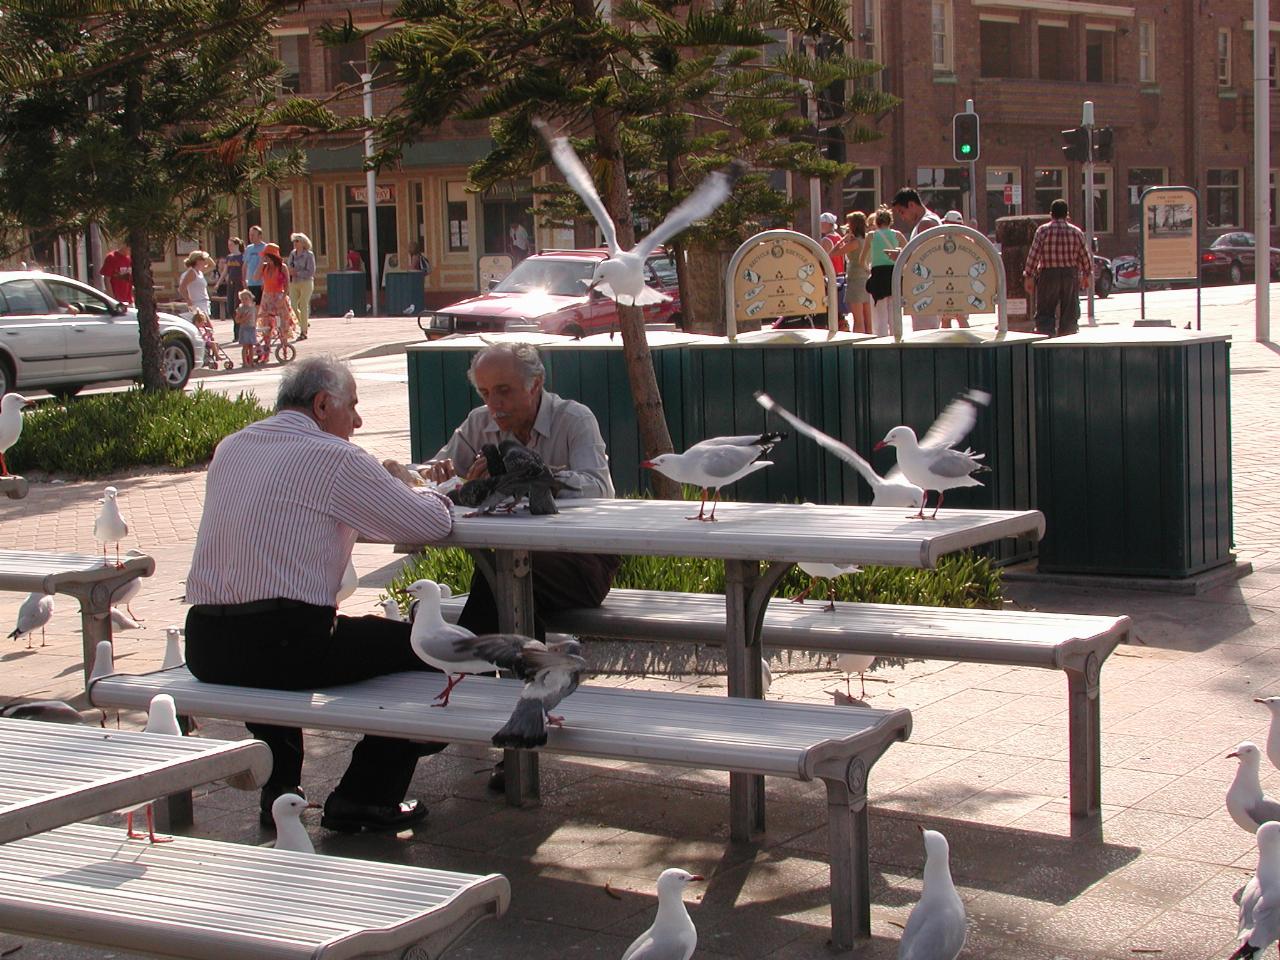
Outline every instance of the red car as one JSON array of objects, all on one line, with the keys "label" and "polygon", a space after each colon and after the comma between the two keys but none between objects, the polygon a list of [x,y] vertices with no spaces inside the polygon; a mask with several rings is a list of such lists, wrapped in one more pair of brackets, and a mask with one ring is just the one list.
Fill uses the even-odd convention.
[{"label": "red car", "polygon": [[[602,294],[586,289],[597,263],[609,256],[605,249],[545,251],[526,258],[488,292],[450,305],[423,317],[423,329],[431,340],[451,334],[503,331],[515,326],[532,329],[535,324],[539,332],[580,337],[619,329],[616,303]],[[663,252],[652,254],[647,263],[648,285],[672,297],[670,301],[643,307],[646,322],[672,322],[679,325],[682,319],[675,264],[669,254]]]}]

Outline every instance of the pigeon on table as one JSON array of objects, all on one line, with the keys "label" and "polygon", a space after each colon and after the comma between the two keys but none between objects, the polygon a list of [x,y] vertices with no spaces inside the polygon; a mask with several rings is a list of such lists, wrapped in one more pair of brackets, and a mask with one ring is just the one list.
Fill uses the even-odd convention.
[{"label": "pigeon on table", "polygon": [[810,425],[779,405],[766,393],[756,393],[756,400],[765,409],[777,415],[800,433],[809,437],[840,459],[852,466],[864,479],[872,491],[872,507],[914,507],[921,503],[924,493],[922,489],[901,476],[881,478],[868,462],[847,445]]},{"label": "pigeon on table", "polygon": [[[652,469],[679,483],[698,486],[701,490],[702,498],[698,514],[685,518],[703,521],[714,521],[716,504],[720,501],[720,489],[756,471],[772,465],[772,461],[761,459],[779,442],[787,437],[786,433],[763,433],[765,434],[711,438],[697,443],[681,454],[663,454],[640,463],[641,467]],[[704,513],[709,489],[714,491],[713,507],[709,515]]]},{"label": "pigeon on table", "polygon": [[698,187],[676,206],[658,226],[628,251],[620,248],[616,227],[605,207],[588,172],[566,137],[554,135],[545,122],[535,118],[533,124],[549,146],[551,158],[597,222],[610,255],[595,266],[587,291],[596,290],[623,305],[641,306],[669,301],[671,297],[645,285],[647,258],[659,247],[694,223],[707,218],[729,197],[736,182],[748,169],[745,163],[734,159],[726,169],[711,173]]},{"label": "pigeon on table", "polygon": [[27,639],[27,649],[31,649],[31,635],[37,629],[41,631],[42,647],[46,646],[45,627],[52,617],[54,610],[54,595],[32,591],[20,606],[14,630],[8,636],[14,640],[25,635]]},{"label": "pigeon on table", "polygon": [[[152,698],[149,706],[147,722],[143,729],[144,733],[173,736],[183,736],[178,720],[175,701],[169,694],[159,694]],[[145,809],[147,825],[147,839],[152,843],[170,842],[172,837],[158,837],[154,831],[154,817],[152,802],[148,802],[125,809],[127,838],[132,839],[142,839],[142,834],[135,834],[133,827],[134,814],[139,810]]]},{"label": "pigeon on table", "polygon": [[1237,825],[1251,834],[1255,833],[1260,825],[1269,821],[1280,821],[1280,803],[1264,794],[1261,785],[1259,776],[1261,752],[1253,742],[1245,741],[1239,744],[1234,751],[1226,757],[1238,759],[1238,768],[1234,779],[1226,794],[1226,804],[1228,812]]},{"label": "pigeon on table", "polygon": [[1266,706],[1271,714],[1271,721],[1266,746],[1266,755],[1273,766],[1280,768],[1280,720],[1277,719],[1280,714],[1280,697],[1274,696],[1263,698],[1255,698],[1254,702]]},{"label": "pigeon on table", "polygon": [[285,793],[278,796],[271,806],[271,813],[276,829],[276,838],[274,849],[310,854],[316,853],[310,837],[300,819],[303,812],[308,809],[320,809],[320,804],[309,802],[296,793]]},{"label": "pigeon on table", "polygon": [[697,932],[683,901],[682,893],[689,882],[702,882],[705,878],[678,868],[668,868],[661,873],[657,882],[658,906],[654,923],[632,943],[622,955],[621,960],[689,960],[697,946]]},{"label": "pigeon on table", "polygon": [[506,724],[491,739],[496,747],[530,749],[547,743],[547,726],[563,726],[563,718],[549,712],[577,688],[586,667],[578,641],[572,639],[549,644],[518,634],[493,634],[457,641],[454,647],[459,654],[468,654],[511,671],[524,682],[519,701]]},{"label": "pigeon on table", "polygon": [[926,854],[921,897],[910,913],[899,947],[898,960],[955,960],[964,945],[967,933],[967,925],[965,909],[953,883],[949,867],[949,845],[943,833],[922,829]]},{"label": "pigeon on table", "polygon": [[498,668],[494,663],[480,658],[469,651],[458,649],[459,641],[473,641],[476,635],[465,628],[447,623],[443,618],[440,605],[441,586],[430,579],[420,579],[409,586],[406,591],[418,601],[411,630],[410,643],[415,654],[424,662],[444,672],[449,679],[445,688],[435,699],[433,706],[447,707],[453,689],[468,674],[497,672]]},{"label": "pigeon on table", "polygon": [[968,450],[953,449],[972,429],[976,422],[979,406],[986,406],[990,401],[990,394],[972,389],[949,404],[920,441],[910,426],[895,426],[873,449],[878,451],[890,445],[897,449],[897,467],[888,474],[889,479],[901,475],[923,491],[917,518],[923,519],[929,490],[938,492],[938,500],[931,518],[936,516],[948,489],[984,485],[972,475],[990,469],[980,462],[985,455]]},{"label": "pigeon on table", "polygon": [[104,566],[109,564],[107,557],[107,543],[114,543],[116,547],[116,566],[121,569],[123,565],[120,559],[119,543],[128,533],[128,525],[120,511],[117,499],[118,491],[113,485],[105,488],[103,499],[99,501],[101,508],[95,520],[93,531],[94,538],[103,545]]},{"label": "pigeon on table", "polygon": [[1259,955],[1280,936],[1280,823],[1269,822],[1261,825],[1257,831],[1258,863],[1255,875],[1246,883],[1240,898],[1237,936],[1241,941],[1239,947],[1231,956],[1231,960],[1250,960]]},{"label": "pigeon on table", "polygon": [[530,513],[534,515],[557,514],[555,496],[564,491],[577,489],[559,480],[536,452],[514,440],[501,441],[497,449],[501,459],[502,473],[486,478],[494,481],[489,493],[468,516],[491,514],[503,504],[508,512],[513,512],[522,499],[527,499]]},{"label": "pigeon on table", "polygon": [[4,455],[19,439],[23,426],[23,409],[32,403],[22,395],[17,393],[9,393],[0,398],[0,476],[7,476],[11,475],[5,462]]}]

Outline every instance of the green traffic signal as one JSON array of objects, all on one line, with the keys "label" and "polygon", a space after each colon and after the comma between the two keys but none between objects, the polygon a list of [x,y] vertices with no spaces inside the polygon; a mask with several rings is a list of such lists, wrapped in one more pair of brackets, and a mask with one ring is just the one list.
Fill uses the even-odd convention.
[{"label": "green traffic signal", "polygon": [[980,152],[979,142],[979,116],[975,113],[958,113],[953,116],[953,156],[956,161],[970,161],[977,160]]}]

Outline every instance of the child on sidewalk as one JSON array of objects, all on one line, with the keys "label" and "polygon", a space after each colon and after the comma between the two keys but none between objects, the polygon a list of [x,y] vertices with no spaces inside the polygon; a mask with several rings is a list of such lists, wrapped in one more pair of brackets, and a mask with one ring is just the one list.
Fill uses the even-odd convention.
[{"label": "child on sidewalk", "polygon": [[250,366],[254,361],[254,356],[256,345],[256,306],[252,291],[246,288],[238,292],[239,304],[235,313],[235,322],[237,326],[237,342],[242,346],[242,366]]},{"label": "child on sidewalk", "polygon": [[204,366],[209,367],[216,367],[216,357],[217,347],[215,333],[209,315],[198,309],[193,312],[192,322],[199,332],[204,342],[205,350],[205,357]]}]

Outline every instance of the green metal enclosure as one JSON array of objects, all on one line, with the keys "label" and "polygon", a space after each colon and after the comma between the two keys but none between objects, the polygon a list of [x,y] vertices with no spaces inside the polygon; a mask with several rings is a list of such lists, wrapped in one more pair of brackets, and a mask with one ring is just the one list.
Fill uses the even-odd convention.
[{"label": "green metal enclosure", "polygon": [[1090,331],[1037,344],[1033,350],[1036,378],[1037,474],[1040,506],[1047,518],[1047,533],[1040,546],[1039,570],[1049,572],[1185,577],[1233,561],[1229,367],[1229,344],[1227,336],[1151,328]]},{"label": "green metal enclosure", "polygon": [[368,303],[366,296],[366,275],[361,271],[333,271],[326,275],[327,309],[329,316],[344,316],[349,309],[355,316],[365,316],[369,314]]},{"label": "green metal enclosure", "polygon": [[383,312],[389,315],[394,316],[406,313],[421,312],[423,307],[426,273],[422,271],[388,271],[385,277],[385,301]]}]

